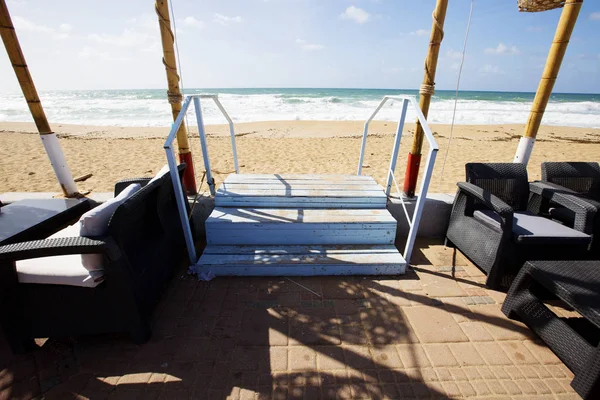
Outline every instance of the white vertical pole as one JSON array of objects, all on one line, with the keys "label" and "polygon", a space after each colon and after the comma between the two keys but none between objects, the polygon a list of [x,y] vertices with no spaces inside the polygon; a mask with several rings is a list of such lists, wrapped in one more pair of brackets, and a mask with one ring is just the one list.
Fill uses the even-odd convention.
[{"label": "white vertical pole", "polygon": [[[192,265],[197,262],[197,258],[192,234],[188,218],[187,208],[185,205],[186,200],[184,196],[182,187],[179,175],[177,163],[173,149],[170,144],[164,148],[165,150],[167,159],[175,197],[179,213],[180,220],[182,227],[187,249],[189,260]],[[185,113],[186,108],[184,108],[182,113]]]},{"label": "white vertical pole", "polygon": [[57,137],[55,133],[48,133],[46,134],[41,134],[40,136],[42,143],[50,161],[52,167],[63,191],[67,195],[77,194],[78,190],[74,181]]},{"label": "white vertical pole", "polygon": [[533,150],[535,139],[534,137],[527,137],[523,136],[525,137],[521,137],[515,156],[512,163],[521,163],[527,165]]},{"label": "white vertical pole", "polygon": [[207,183],[208,183],[211,195],[215,196],[215,187],[210,166],[210,163],[207,145],[202,113],[200,104],[200,100],[198,97],[194,97],[194,104],[197,122],[202,152],[203,156],[206,173]]},{"label": "white vertical pole", "polygon": [[402,105],[402,110],[400,118],[397,127],[394,145],[390,162],[390,166],[388,172],[388,176],[386,188],[386,196],[390,194],[392,183],[393,178],[392,173],[395,173],[395,171],[398,155],[402,134],[404,124],[407,110],[408,103],[408,99],[404,99]]}]

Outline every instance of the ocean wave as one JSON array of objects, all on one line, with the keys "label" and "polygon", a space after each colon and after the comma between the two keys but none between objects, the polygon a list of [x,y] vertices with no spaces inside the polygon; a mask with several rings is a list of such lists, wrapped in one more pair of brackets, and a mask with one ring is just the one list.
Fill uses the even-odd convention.
[{"label": "ocean wave", "polygon": [[[276,120],[366,120],[379,103],[382,96],[381,91],[365,91],[337,89],[301,90],[283,89],[280,93],[266,89],[256,90],[242,89],[237,92],[228,89],[218,97],[235,122],[271,121]],[[164,90],[129,90],[125,91],[50,91],[41,93],[41,98],[48,117],[52,123],[63,123],[116,126],[170,126],[172,117]],[[457,104],[456,124],[524,124],[527,120],[531,106],[530,94],[477,93],[462,94]],[[548,104],[542,124],[553,125],[600,128],[600,102],[597,95],[566,95],[554,96]],[[0,98],[0,120],[7,122],[32,121],[24,100],[20,94],[3,94]],[[429,114],[429,123],[451,123],[454,101],[449,92],[433,97]],[[211,101],[203,100],[204,121],[208,124],[225,123],[223,116]],[[396,121],[399,117],[399,102],[391,101],[378,113],[377,120]],[[414,111],[409,107],[407,121],[416,119]],[[188,115],[193,118],[193,107]]]}]

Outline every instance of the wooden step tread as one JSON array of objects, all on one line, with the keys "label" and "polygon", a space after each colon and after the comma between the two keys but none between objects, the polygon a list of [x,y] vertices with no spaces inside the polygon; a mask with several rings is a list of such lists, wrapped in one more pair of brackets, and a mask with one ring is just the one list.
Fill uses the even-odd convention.
[{"label": "wooden step tread", "polygon": [[361,246],[224,246],[208,245],[197,264],[198,271],[209,271],[218,276],[299,276],[322,275],[376,275],[401,274],[405,272],[406,262],[394,245]]},{"label": "wooden step tread", "polygon": [[265,224],[302,224],[317,223],[328,224],[383,223],[396,224],[396,221],[387,209],[329,209],[289,208],[284,209],[256,208],[216,207],[212,212],[207,220],[206,224],[254,224],[258,223]]}]

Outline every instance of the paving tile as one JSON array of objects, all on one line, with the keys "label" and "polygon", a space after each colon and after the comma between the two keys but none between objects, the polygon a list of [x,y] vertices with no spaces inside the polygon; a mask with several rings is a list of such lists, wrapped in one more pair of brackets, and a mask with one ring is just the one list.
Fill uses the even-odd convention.
[{"label": "paving tile", "polygon": [[537,342],[531,341],[524,341],[523,343],[528,350],[543,364],[561,364],[560,360],[545,344]]},{"label": "paving tile", "polygon": [[291,317],[289,327],[289,345],[295,345],[299,344],[306,345],[334,345],[341,344],[341,333],[340,329],[341,319],[337,318],[334,310],[330,309],[325,309],[321,310],[313,310],[309,313],[298,316]]},{"label": "paving tile", "polygon": [[493,342],[478,342],[474,344],[474,345],[477,350],[487,364],[492,365],[508,365],[512,364],[511,360],[508,357],[497,343]]},{"label": "paving tile", "polygon": [[513,381],[509,380],[503,380],[502,383],[508,394],[512,396],[518,395],[522,394],[522,392],[518,385]]},{"label": "paving tile", "polygon": [[547,378],[549,379],[544,379],[544,382],[548,387],[551,391],[551,392],[556,394],[565,393],[565,389],[563,385],[557,380],[552,378]]},{"label": "paving tile", "polygon": [[465,373],[462,368],[458,367],[452,367],[448,369],[452,377],[455,381],[466,381],[467,377]]},{"label": "paving tile", "polygon": [[459,388],[455,382],[451,381],[444,381],[446,382],[441,382],[443,388],[444,388],[446,395],[452,398],[461,396],[461,392]]},{"label": "paving tile", "polygon": [[458,365],[463,366],[471,366],[484,365],[485,362],[478,352],[475,347],[472,343],[450,343],[449,347],[454,356],[458,360]]},{"label": "paving tile", "polygon": [[535,364],[538,362],[536,358],[527,349],[522,342],[512,341],[507,341],[499,343],[502,348],[514,364]]},{"label": "paving tile", "polygon": [[396,348],[403,364],[405,368],[410,368],[419,367],[419,368],[432,366],[431,365],[422,346],[417,344],[398,344]]},{"label": "paving tile", "polygon": [[343,347],[345,361],[347,368],[359,370],[366,369],[370,369],[375,367],[370,353],[368,347],[363,346],[348,345]]},{"label": "paving tile", "polygon": [[539,394],[550,394],[551,392],[549,388],[542,380],[538,379],[531,379],[529,381]]},{"label": "paving tile", "polygon": [[458,297],[467,295],[464,291],[451,276],[434,272],[421,270],[416,273],[422,281],[422,289],[429,297]]},{"label": "paving tile", "polygon": [[463,396],[469,398],[467,397],[472,397],[476,395],[476,391],[470,383],[466,381],[461,381],[456,383],[462,395]]},{"label": "paving tile", "polygon": [[500,380],[510,379],[510,376],[506,369],[506,367],[500,366],[490,366],[490,369],[496,378]]},{"label": "paving tile", "polygon": [[483,366],[479,366],[478,365],[477,370],[483,379],[487,380],[488,379],[494,379],[495,377],[495,375],[490,367]]},{"label": "paving tile", "polygon": [[239,336],[238,340],[238,344],[243,345],[258,346],[263,345],[284,346],[288,344],[288,320],[287,316],[273,310],[259,310],[252,309],[244,311],[242,319],[242,326],[244,327]]},{"label": "paving tile", "polygon": [[448,345],[442,344],[424,344],[423,347],[428,357],[431,362],[432,366],[436,367],[449,366],[457,366],[458,364],[457,360],[453,355]]},{"label": "paving tile", "polygon": [[290,370],[294,371],[315,370],[317,366],[316,361],[316,352],[312,349],[308,347],[302,346],[291,346],[289,352],[289,366]]},{"label": "paving tile", "polygon": [[270,364],[266,370],[279,371],[284,371],[288,369],[288,348],[280,346],[274,346],[268,349],[269,353],[269,364]]},{"label": "paving tile", "polygon": [[389,368],[398,369],[403,367],[403,364],[396,350],[395,346],[391,345],[380,347],[371,347],[370,350],[373,361],[378,368],[386,369]]},{"label": "paving tile", "polygon": [[493,338],[485,328],[483,324],[479,322],[466,321],[459,324],[461,328],[470,341],[474,342],[481,341],[493,341]]},{"label": "paving tile", "polygon": [[468,341],[467,337],[460,328],[449,313],[445,309],[423,306],[409,307],[404,310],[418,338],[423,342],[428,343],[455,342]]},{"label": "paving tile", "polygon": [[567,376],[559,365],[546,365],[545,367],[550,373],[554,378],[564,378]]},{"label": "paving tile", "polygon": [[435,370],[438,377],[439,381],[450,381],[454,380],[454,379],[448,368],[442,367],[444,368],[436,368]]},{"label": "paving tile", "polygon": [[497,304],[490,304],[486,305],[478,305],[470,307],[476,319],[484,324],[485,327],[495,340],[523,340],[532,338],[534,335],[526,326],[513,320],[508,319],[501,311],[501,306]]},{"label": "paving tile", "polygon": [[497,380],[493,379],[495,380],[490,380],[486,381],[487,384],[493,394],[501,395],[504,396],[508,394],[507,390],[504,387],[501,383],[501,381]]},{"label": "paving tile", "polygon": [[473,381],[469,381],[475,391],[476,395],[479,396],[486,396],[490,394],[491,394],[491,392],[485,381],[481,380],[477,380]]},{"label": "paving tile", "polygon": [[529,380],[517,380],[515,381],[514,381],[521,391],[523,393],[527,395],[537,394],[536,393],[538,392],[536,390],[530,382]]}]

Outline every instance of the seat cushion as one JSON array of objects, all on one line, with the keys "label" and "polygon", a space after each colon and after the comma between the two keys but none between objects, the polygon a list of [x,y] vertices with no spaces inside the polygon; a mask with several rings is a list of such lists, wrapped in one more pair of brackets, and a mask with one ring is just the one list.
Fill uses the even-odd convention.
[{"label": "seat cushion", "polygon": [[[86,287],[95,287],[103,281],[104,269],[104,256],[101,254],[73,254],[68,255],[43,257],[17,261],[16,266],[19,282],[24,283],[57,284]],[[54,238],[75,237],[79,236],[80,227],[78,222],[61,230],[48,237],[48,239]]]},{"label": "seat cushion", "polygon": [[80,254],[44,257],[17,261],[16,266],[19,283],[42,284],[64,285],[93,288],[100,284],[104,279],[104,271],[88,271],[82,264]]},{"label": "seat cushion", "polygon": [[142,188],[139,183],[135,183],[128,186],[117,196],[83,214],[80,218],[80,236],[87,237],[94,237],[106,235],[108,228],[109,221],[116,209],[130,197]]},{"label": "seat cushion", "polygon": [[[565,226],[552,220],[537,216],[529,212],[515,212],[513,215],[513,240],[520,242],[550,244],[561,244],[572,243],[583,244],[587,243],[591,240],[590,236]],[[474,218],[487,225],[495,229],[500,230],[501,217],[492,210],[482,209],[474,212]]]},{"label": "seat cushion", "polygon": [[575,221],[575,212],[567,208],[561,207],[554,208],[550,208],[549,213],[552,218],[559,221],[565,225],[569,226],[573,226]]}]

